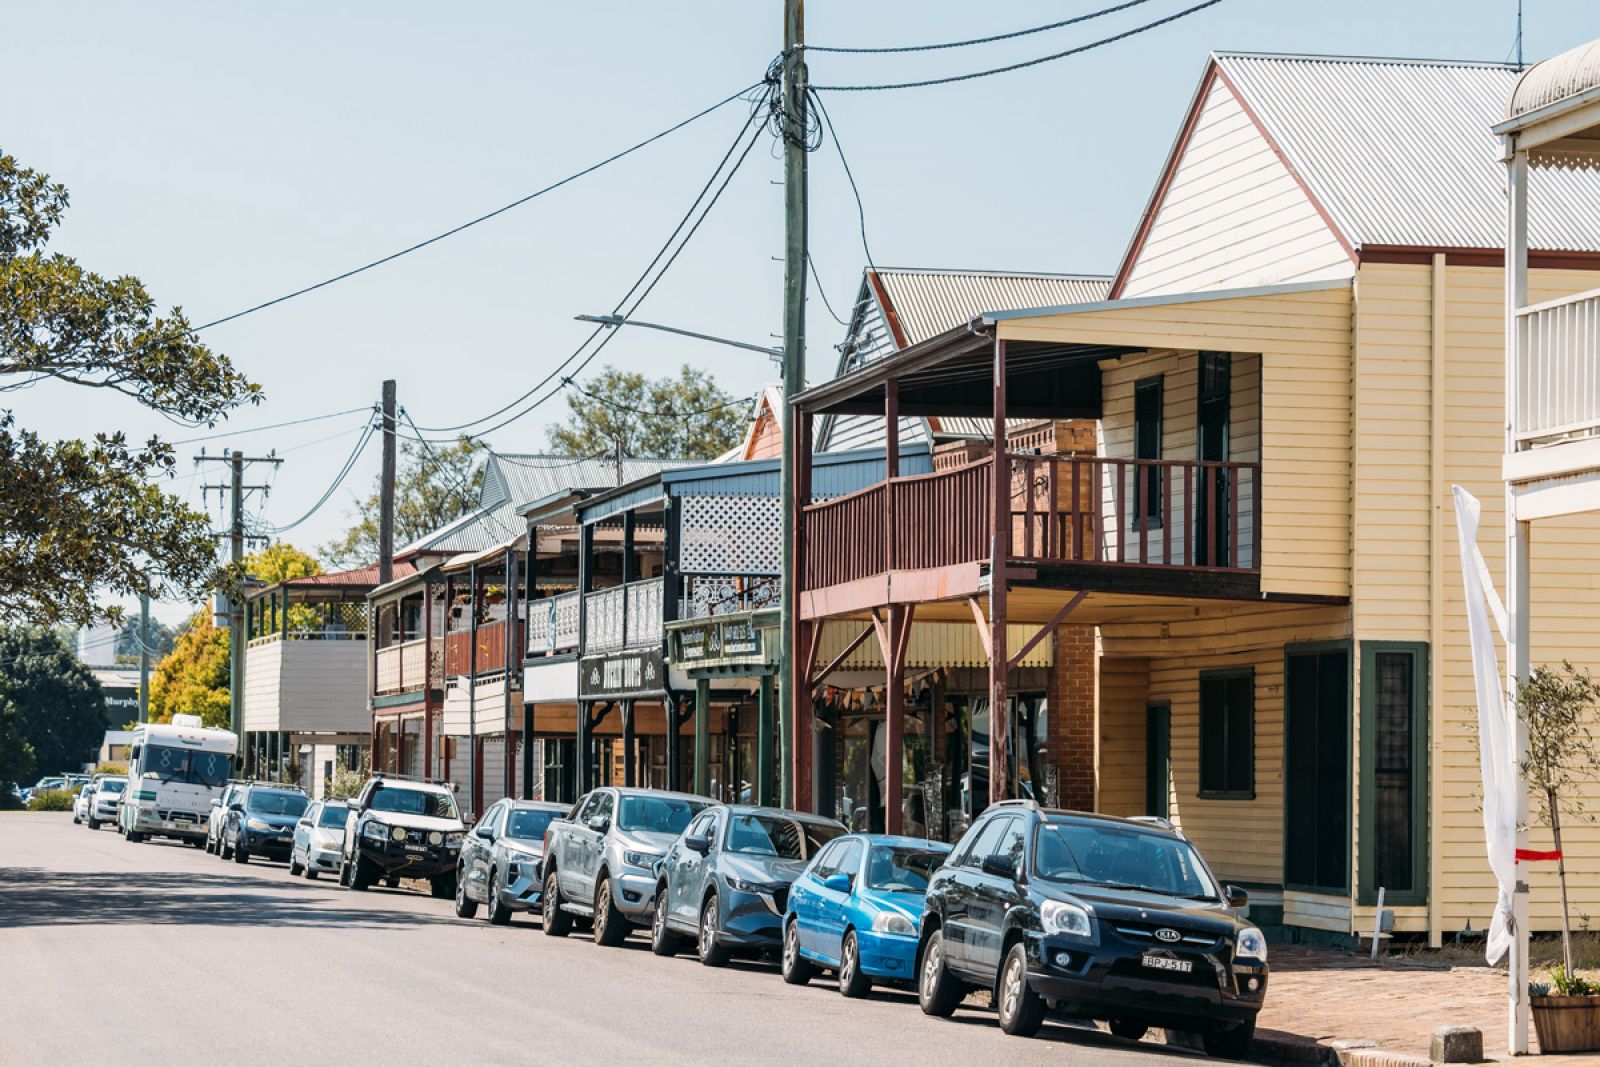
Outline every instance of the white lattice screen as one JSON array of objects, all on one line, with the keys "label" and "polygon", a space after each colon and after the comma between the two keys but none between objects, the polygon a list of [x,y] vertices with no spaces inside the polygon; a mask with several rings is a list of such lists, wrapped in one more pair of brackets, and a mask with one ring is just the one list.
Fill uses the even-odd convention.
[{"label": "white lattice screen", "polygon": [[680,568],[684,574],[716,574],[749,576],[778,575],[781,571],[782,518],[778,498],[762,496],[690,496],[683,498],[681,511]]}]

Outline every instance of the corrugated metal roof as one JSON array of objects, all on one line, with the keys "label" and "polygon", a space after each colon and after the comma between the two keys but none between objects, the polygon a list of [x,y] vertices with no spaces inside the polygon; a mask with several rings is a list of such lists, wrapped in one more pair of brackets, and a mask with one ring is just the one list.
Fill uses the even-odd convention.
[{"label": "corrugated metal roof", "polygon": [[1110,277],[989,271],[910,268],[879,268],[877,275],[887,293],[892,310],[908,344],[916,344],[969,320],[984,311],[1081,303],[1106,299],[1110,286]]},{"label": "corrugated metal roof", "polygon": [[[1508,65],[1451,61],[1220,53],[1214,59],[1352,246],[1397,245],[1420,247],[1499,248],[1504,246],[1505,176],[1492,126],[1501,119],[1517,72]],[[1600,173],[1545,169],[1531,177],[1531,246],[1544,251],[1600,251]]]},{"label": "corrugated metal roof", "polygon": [[1517,118],[1600,87],[1600,40],[1595,40],[1533,65],[1519,77],[1509,99],[1505,114],[1505,118]]}]

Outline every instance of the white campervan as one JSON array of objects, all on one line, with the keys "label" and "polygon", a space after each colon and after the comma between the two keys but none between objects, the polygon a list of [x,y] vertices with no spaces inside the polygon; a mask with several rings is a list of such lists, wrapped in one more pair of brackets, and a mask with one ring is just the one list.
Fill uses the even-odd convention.
[{"label": "white campervan", "polygon": [[130,842],[138,842],[148,835],[174,837],[197,847],[204,847],[213,798],[219,796],[229,777],[237,747],[237,736],[230,731],[204,727],[196,715],[176,715],[171,723],[141,723],[133,728],[128,767],[128,785],[121,796],[117,825]]}]

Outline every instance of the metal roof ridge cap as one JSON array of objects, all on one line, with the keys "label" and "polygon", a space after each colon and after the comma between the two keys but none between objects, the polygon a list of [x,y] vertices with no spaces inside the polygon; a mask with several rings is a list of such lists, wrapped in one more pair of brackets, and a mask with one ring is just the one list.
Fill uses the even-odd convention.
[{"label": "metal roof ridge cap", "polygon": [[1516,72],[1515,65],[1504,61],[1408,56],[1303,53],[1262,51],[1216,50],[1210,54],[1217,59],[1245,59],[1296,60],[1338,63],[1402,64],[1409,65],[1491,69]]},{"label": "metal roof ridge cap", "polygon": [[1272,284],[1230,289],[1133,297],[1053,307],[986,312],[982,315],[984,323],[991,325],[1007,320],[1128,308],[1134,308],[1235,299],[1349,288],[1353,288],[1354,278]]},{"label": "metal roof ridge cap", "polygon": [[1049,280],[1109,281],[1112,276],[1108,274],[1072,272],[1053,272],[976,268],[912,267],[878,267],[878,273],[895,272],[911,274],[935,274],[1031,278]]}]

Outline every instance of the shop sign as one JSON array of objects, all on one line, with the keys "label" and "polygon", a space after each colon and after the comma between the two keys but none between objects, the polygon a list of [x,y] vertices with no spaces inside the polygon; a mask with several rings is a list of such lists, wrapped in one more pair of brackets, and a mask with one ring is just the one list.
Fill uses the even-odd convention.
[{"label": "shop sign", "polygon": [[660,692],[664,685],[663,659],[659,648],[619,652],[583,659],[579,676],[579,699],[590,699]]},{"label": "shop sign", "polygon": [[749,617],[709,622],[676,630],[677,650],[677,662],[684,664],[734,657],[745,658],[762,656],[762,636]]}]

